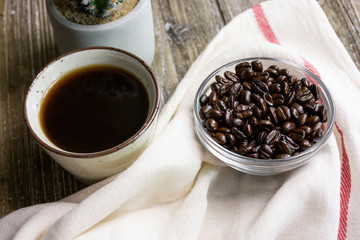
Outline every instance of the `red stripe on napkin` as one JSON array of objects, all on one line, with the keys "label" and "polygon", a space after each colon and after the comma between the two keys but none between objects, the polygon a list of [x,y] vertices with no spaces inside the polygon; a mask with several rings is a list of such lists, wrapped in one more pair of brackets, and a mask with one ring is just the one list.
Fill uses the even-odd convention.
[{"label": "red stripe on napkin", "polygon": [[[345,145],[343,136],[343,132],[335,121],[335,126],[341,137],[342,156],[341,171],[340,196],[340,217],[338,233],[338,240],[345,240],[347,232],[347,223],[348,207],[350,198],[351,186],[351,173],[349,161]],[[266,17],[261,4],[257,4],[252,8],[255,18],[260,29],[266,39],[270,42],[276,44],[281,45],[279,41],[273,31]],[[304,63],[304,66],[320,78],[320,75],[316,68],[307,60],[301,56]]]}]

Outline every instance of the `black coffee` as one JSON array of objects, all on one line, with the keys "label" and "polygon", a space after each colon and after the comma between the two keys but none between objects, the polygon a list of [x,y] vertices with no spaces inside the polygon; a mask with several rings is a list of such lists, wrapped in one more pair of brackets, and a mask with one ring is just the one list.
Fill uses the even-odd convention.
[{"label": "black coffee", "polygon": [[63,149],[68,151],[82,153],[98,152],[115,146],[120,144],[131,137],[141,128],[145,121],[148,114],[149,104],[149,98],[146,90],[144,86],[138,78],[126,70],[110,66],[99,65],[79,69],[64,76],[52,87],[46,95],[40,110],[40,117],[41,125],[46,135],[54,144]]}]

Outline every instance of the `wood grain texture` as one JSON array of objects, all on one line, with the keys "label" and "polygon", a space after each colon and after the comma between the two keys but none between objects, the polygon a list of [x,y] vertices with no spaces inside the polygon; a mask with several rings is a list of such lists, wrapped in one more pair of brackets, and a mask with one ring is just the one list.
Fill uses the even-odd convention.
[{"label": "wood grain texture", "polygon": [[[0,105],[0,217],[22,207],[31,205],[59,200],[82,189],[85,185],[79,182],[51,159],[37,144],[29,134],[23,121],[22,106],[25,93],[32,79],[46,63],[58,55],[50,25],[46,13],[44,0],[31,0],[21,1],[1,0],[0,5]],[[156,54],[152,67],[159,82],[162,93],[162,104],[167,101],[191,65],[218,31],[236,15],[258,3],[263,0],[189,0],[183,1],[161,0],[152,0],[156,40]],[[360,4],[358,0],[318,0],[319,4],[324,10],[337,34],[356,64],[360,69]]]}]

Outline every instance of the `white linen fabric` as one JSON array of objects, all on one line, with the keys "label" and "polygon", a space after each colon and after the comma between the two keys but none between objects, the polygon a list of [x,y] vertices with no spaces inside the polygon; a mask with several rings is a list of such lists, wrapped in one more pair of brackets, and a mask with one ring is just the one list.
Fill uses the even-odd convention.
[{"label": "white linen fabric", "polygon": [[[150,145],[132,166],[117,175],[89,187],[61,201],[33,206],[18,210],[0,219],[0,239],[184,239],[359,239],[360,235],[360,187],[360,110],[360,73],[334,32],[316,0],[272,0],[264,3],[237,16],[219,32],[194,63],[170,99],[161,112],[155,135]],[[336,125],[330,138],[311,162],[290,172],[274,176],[263,177],[244,174],[224,165],[205,150],[195,135],[192,107],[195,91],[206,76],[224,63],[241,58],[262,56],[282,58],[304,65],[304,59],[315,67],[332,94],[337,109]],[[255,17],[259,8],[267,19]]]}]

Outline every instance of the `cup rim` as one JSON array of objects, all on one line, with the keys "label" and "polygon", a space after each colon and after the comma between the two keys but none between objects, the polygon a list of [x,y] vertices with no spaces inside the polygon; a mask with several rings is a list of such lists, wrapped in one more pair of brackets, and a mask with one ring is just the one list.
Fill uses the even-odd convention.
[{"label": "cup rim", "polygon": [[[304,164],[310,157],[316,153],[323,144],[327,141],[331,134],[335,122],[336,110],[332,96],[328,88],[322,80],[310,70],[303,66],[287,60],[273,57],[247,57],[249,58],[238,59],[222,65],[206,76],[204,80],[201,83],[195,95],[193,103],[193,112],[195,120],[196,132],[205,148],[211,152],[217,157],[226,163],[232,165],[244,164],[248,166],[267,167],[280,167],[293,166],[299,164]],[[326,109],[333,114],[328,120],[326,132],[320,140],[310,148],[298,154],[285,159],[271,159],[271,162],[267,159],[258,159],[244,156],[233,152],[223,147],[214,140],[201,125],[201,120],[199,114],[200,107],[199,102],[200,95],[204,91],[207,84],[212,81],[215,75],[223,70],[228,68],[233,65],[242,62],[254,60],[261,60],[279,62],[299,70],[307,74],[313,78],[321,88],[328,104],[330,109]]]},{"label": "cup rim", "polygon": [[[35,139],[43,148],[59,155],[70,157],[79,158],[92,158],[104,156],[115,152],[126,147],[135,141],[146,132],[154,122],[158,114],[160,106],[160,92],[158,83],[154,74],[152,70],[148,64],[143,60],[137,56],[127,51],[121,49],[110,47],[89,47],[73,50],[59,56],[55,58],[45,65],[37,75],[32,79],[31,83],[28,88],[24,97],[23,104],[23,115],[25,123],[31,134]],[[149,109],[151,113],[148,119],[142,126],[135,134],[125,141],[111,148],[97,152],[83,153],[71,152],[63,149],[55,148],[44,141],[39,137],[33,129],[30,123],[27,112],[27,104],[28,97],[35,83],[46,70],[53,64],[63,58],[70,55],[89,50],[103,50],[119,52],[119,53],[127,55],[134,59],[144,66],[152,78],[155,90],[155,101],[153,109]]]},{"label": "cup rim", "polygon": [[62,24],[67,26],[67,27],[77,31],[81,31],[92,32],[105,30],[113,28],[116,25],[120,25],[124,24],[134,18],[145,6],[147,0],[139,0],[139,1],[136,5],[130,12],[116,20],[107,23],[92,25],[88,25],[76,23],[71,21],[66,18],[57,10],[53,0],[46,0],[46,5],[49,12],[52,17],[58,22]]}]

